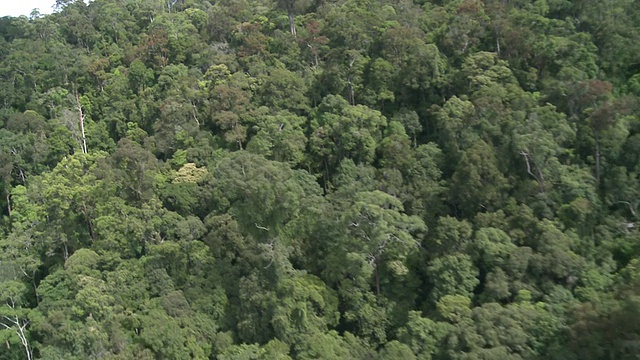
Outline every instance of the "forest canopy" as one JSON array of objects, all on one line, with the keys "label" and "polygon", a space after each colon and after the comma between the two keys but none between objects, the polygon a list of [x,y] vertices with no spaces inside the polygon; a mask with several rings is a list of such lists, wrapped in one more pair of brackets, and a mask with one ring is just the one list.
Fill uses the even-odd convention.
[{"label": "forest canopy", "polygon": [[58,0],[55,14],[0,18],[0,360],[169,359],[363,359],[434,360],[529,359],[636,359],[640,349],[640,101],[640,12],[635,0],[218,0]]}]

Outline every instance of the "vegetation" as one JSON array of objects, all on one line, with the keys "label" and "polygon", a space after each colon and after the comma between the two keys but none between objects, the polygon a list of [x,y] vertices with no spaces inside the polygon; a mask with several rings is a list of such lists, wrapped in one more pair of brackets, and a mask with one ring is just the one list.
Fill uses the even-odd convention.
[{"label": "vegetation", "polygon": [[449,359],[636,359],[640,350],[640,106],[640,13],[634,0],[499,0],[93,0],[58,0],[58,13],[0,20],[0,359],[300,359]]}]

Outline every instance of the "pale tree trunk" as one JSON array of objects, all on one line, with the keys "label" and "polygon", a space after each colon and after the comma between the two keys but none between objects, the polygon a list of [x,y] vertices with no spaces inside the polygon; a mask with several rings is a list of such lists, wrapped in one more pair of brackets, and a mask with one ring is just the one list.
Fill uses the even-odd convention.
[{"label": "pale tree trunk", "polygon": [[289,12],[288,15],[290,27],[290,31],[293,36],[295,37],[297,36],[296,27],[295,29],[294,14],[291,12]]},{"label": "pale tree trunk", "polygon": [[84,122],[85,116],[83,113],[82,106],[80,102],[79,97],[77,90],[75,90],[76,107],[78,111],[81,134],[81,139],[82,143],[81,144],[82,151],[85,155],[87,153],[86,136],[85,138]]},{"label": "pale tree trunk", "polygon": [[6,194],[7,209],[9,217],[11,216],[12,209],[11,204],[11,197],[9,192],[5,190]]},{"label": "pale tree trunk", "polygon": [[21,320],[16,316],[15,318],[11,318],[3,315],[4,320],[9,323],[1,322],[0,323],[5,329],[11,329],[14,325],[16,328],[15,330],[25,350],[27,360],[32,360],[33,358],[32,350],[29,344],[26,334],[25,330],[29,323],[29,320]]},{"label": "pale tree trunk", "polygon": [[285,0],[285,4],[288,16],[289,23],[290,27],[290,32],[295,38],[297,35],[294,18],[294,4],[295,0]]},{"label": "pale tree trunk", "polygon": [[540,191],[544,193],[545,191],[545,183],[544,176],[542,172],[538,166],[537,173],[537,175],[532,172],[532,169],[530,161],[530,154],[526,151],[521,151],[520,155],[521,154],[524,158],[526,163],[527,171],[527,173],[536,179],[539,185],[539,187]]},{"label": "pale tree trunk", "polygon": [[[354,76],[355,75],[351,74],[347,77],[347,81],[349,89],[349,101],[350,105],[355,105],[355,93],[353,81]],[[351,71],[356,60],[355,56],[354,58],[352,58],[349,64],[349,71]]]},{"label": "pale tree trunk", "polygon": [[350,78],[348,82],[349,86],[349,101],[350,105],[355,105],[355,93],[352,81]]}]

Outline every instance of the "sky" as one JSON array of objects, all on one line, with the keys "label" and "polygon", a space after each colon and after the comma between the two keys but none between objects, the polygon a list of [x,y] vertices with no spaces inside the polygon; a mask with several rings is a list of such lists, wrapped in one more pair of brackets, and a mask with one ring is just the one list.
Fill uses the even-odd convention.
[{"label": "sky", "polygon": [[0,17],[5,16],[17,16],[24,15],[29,16],[33,8],[38,8],[41,14],[48,14],[53,11],[52,6],[55,4],[56,0],[0,0]]}]

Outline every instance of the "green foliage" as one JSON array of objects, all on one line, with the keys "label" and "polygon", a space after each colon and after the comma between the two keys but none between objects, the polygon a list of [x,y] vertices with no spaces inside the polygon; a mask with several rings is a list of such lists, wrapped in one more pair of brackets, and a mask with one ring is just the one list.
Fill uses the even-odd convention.
[{"label": "green foliage", "polygon": [[368,164],[372,163],[375,157],[376,146],[382,137],[382,131],[387,125],[386,118],[379,112],[362,105],[350,105],[343,97],[330,95],[324,99],[316,110],[315,118],[311,124],[310,149],[315,158],[315,164],[324,164],[327,172],[325,176],[330,177],[330,172],[343,158],[351,158],[354,162]]},{"label": "green foliage", "polygon": [[478,271],[473,264],[469,256],[461,254],[457,255],[449,255],[438,258],[432,261],[428,267],[427,272],[433,284],[433,288],[431,292],[431,298],[435,303],[442,297],[448,295],[459,295],[471,298],[474,289],[479,284]]},{"label": "green foliage", "polygon": [[56,14],[0,18],[0,329],[1,359],[631,359],[640,350],[638,329],[640,162],[640,67],[640,19],[634,0],[434,1],[343,0],[335,1],[58,0]]},{"label": "green foliage", "polygon": [[417,359],[432,359],[440,352],[441,346],[441,342],[450,330],[448,324],[441,322],[436,322],[428,318],[422,317],[419,312],[411,311],[408,315],[408,320],[406,324],[398,330],[398,337],[399,341],[408,346],[411,350]]}]

